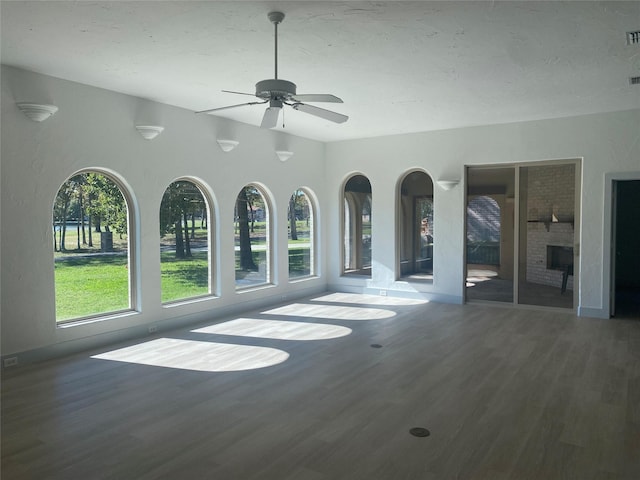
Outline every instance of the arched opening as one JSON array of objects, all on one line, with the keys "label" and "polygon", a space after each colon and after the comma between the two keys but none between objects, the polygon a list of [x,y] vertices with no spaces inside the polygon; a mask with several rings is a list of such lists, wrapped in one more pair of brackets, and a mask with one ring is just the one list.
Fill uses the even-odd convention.
[{"label": "arched opening", "polygon": [[400,278],[428,282],[433,282],[433,250],[434,228],[433,181],[429,175],[421,171],[414,171],[405,176],[400,186],[398,194],[399,210],[399,226],[398,230],[400,238],[398,242],[400,266]]},{"label": "arched opening", "polygon": [[111,314],[131,309],[131,271],[129,258],[130,242],[130,226],[129,203],[118,182],[112,176],[96,171],[85,171],[76,174],[63,183],[58,191],[53,207],[53,216],[56,316],[57,323],[89,317]]},{"label": "arched opening", "polygon": [[343,193],[344,210],[343,215],[344,220],[343,231],[344,236],[343,249],[343,274],[371,276],[371,263],[372,255],[371,251],[372,231],[372,196],[371,185],[367,177],[360,175],[354,175],[346,182]]},{"label": "arched opening", "polygon": [[182,179],[171,183],[164,192],[159,212],[160,224],[161,293],[162,302],[165,303],[203,296],[211,293],[210,278],[210,213],[208,203],[200,188],[190,180]]}]

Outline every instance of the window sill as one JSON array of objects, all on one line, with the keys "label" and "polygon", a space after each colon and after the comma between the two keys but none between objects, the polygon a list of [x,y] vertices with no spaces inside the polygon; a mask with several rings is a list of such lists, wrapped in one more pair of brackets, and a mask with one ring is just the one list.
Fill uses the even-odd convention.
[{"label": "window sill", "polygon": [[203,302],[218,298],[216,295],[209,294],[204,295],[174,300],[162,303],[162,308],[172,308]]},{"label": "window sill", "polygon": [[76,319],[61,321],[56,324],[56,328],[63,329],[84,325],[106,321],[138,315],[140,312],[133,310],[122,310],[124,311],[112,312],[102,315],[98,315]]},{"label": "window sill", "polygon": [[236,292],[237,294],[241,294],[245,293],[259,290],[263,290],[275,287],[275,284],[269,283],[262,283],[264,284],[249,285],[251,286],[236,287]]},{"label": "window sill", "polygon": [[316,279],[320,278],[319,277],[318,275],[309,275],[307,276],[303,276],[294,278],[289,280],[290,285],[291,284],[304,282]]}]

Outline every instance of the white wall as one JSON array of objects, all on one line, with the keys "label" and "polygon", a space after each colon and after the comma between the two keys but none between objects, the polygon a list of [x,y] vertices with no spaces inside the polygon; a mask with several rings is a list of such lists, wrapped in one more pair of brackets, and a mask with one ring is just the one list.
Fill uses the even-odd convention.
[{"label": "white wall", "polygon": [[[456,303],[463,302],[464,184],[447,191],[435,184],[435,209],[434,284],[396,282],[396,204],[397,184],[409,170],[424,169],[435,181],[445,178],[463,179],[465,165],[497,164],[554,159],[583,158],[579,314],[608,317],[608,306],[603,290],[606,280],[603,224],[609,214],[603,210],[606,172],[640,172],[639,110],[552,120],[421,133],[324,144],[209,116],[198,116],[185,110],[4,66],[2,70],[1,245],[2,356],[39,351],[34,356],[68,351],[144,333],[150,324],[168,327],[213,318],[240,309],[331,288],[338,290],[376,293],[383,288],[391,295],[409,295]],[[56,328],[51,220],[53,202],[60,185],[77,170],[104,167],[127,183],[135,202],[137,242],[135,249],[140,292],[139,312],[105,321],[66,328]],[[161,306],[158,234],[158,211],[163,192],[174,179],[184,176],[196,177],[209,187],[215,199],[216,239],[220,254],[216,266],[219,270],[218,297],[170,307]],[[233,207],[238,190],[248,182],[259,182],[274,196],[276,264],[274,287],[242,293],[235,292],[233,249]],[[348,176],[358,171],[370,178],[373,195],[373,275],[371,279],[340,276],[342,188]],[[287,201],[294,189],[306,185],[319,198],[319,278],[289,284],[287,276]],[[42,124],[27,119],[14,104],[21,101],[58,104],[60,111]],[[156,140],[146,142],[133,127],[137,123],[161,124],[167,128]],[[240,146],[231,153],[222,153],[215,141],[218,136],[240,140]],[[275,149],[293,150],[296,156],[284,164],[275,158]]]},{"label": "white wall", "polygon": [[[605,236],[604,219],[609,213],[604,211],[605,172],[637,172],[640,179],[640,110],[626,111],[560,119],[458,129],[338,142],[327,145],[327,194],[329,218],[327,222],[329,239],[340,238],[340,190],[345,179],[356,170],[367,176],[372,184],[372,240],[374,271],[371,280],[340,276],[340,265],[335,261],[328,265],[328,281],[330,288],[375,293],[385,289],[390,294],[413,295],[435,300],[459,303],[463,301],[464,184],[446,192],[436,184],[434,196],[434,285],[395,281],[395,232],[396,184],[407,171],[418,168],[426,170],[434,180],[455,178],[463,180],[465,165],[481,165],[582,158],[582,176],[580,242],[579,314],[608,318],[608,304],[604,290],[608,272],[603,267],[606,253],[602,247]],[[327,254],[331,258],[340,258],[340,241],[330,241]]]},{"label": "white wall", "polygon": [[[3,66],[2,71],[2,250],[2,356],[39,349],[60,351],[146,332],[146,326],[192,322],[216,316],[231,309],[280,300],[284,294],[292,296],[325,289],[326,283],[320,278],[289,284],[287,257],[287,207],[290,196],[297,187],[306,186],[320,199],[319,234],[323,235],[324,147],[322,143],[221,119],[104,90]],[[139,312],[104,321],[65,328],[56,328],[52,227],[52,205],[61,184],[76,171],[87,168],[108,169],[127,184],[134,199],[136,218],[134,251],[139,266],[137,282],[140,287]],[[196,177],[209,187],[214,199],[215,237],[220,253],[216,267],[220,270],[218,286],[219,297],[182,305],[163,307],[160,300],[159,231],[159,207],[164,190],[175,179],[184,176]],[[274,273],[274,287],[239,293],[235,289],[233,241],[233,213],[235,199],[240,189],[249,182],[261,183],[273,195],[275,247],[279,253]],[[60,109],[52,118],[40,124],[30,120],[15,106],[19,102],[55,103]],[[134,128],[135,123],[164,125],[165,131],[153,141],[144,140]],[[231,153],[223,153],[216,143],[217,136],[239,140],[239,146]],[[281,162],[273,152],[280,149],[293,151],[295,155],[287,162]]]}]

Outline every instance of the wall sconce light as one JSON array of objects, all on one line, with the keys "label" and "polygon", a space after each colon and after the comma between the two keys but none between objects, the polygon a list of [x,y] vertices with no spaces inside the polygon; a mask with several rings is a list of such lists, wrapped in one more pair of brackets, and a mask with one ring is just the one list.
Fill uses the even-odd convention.
[{"label": "wall sconce light", "polygon": [[290,158],[294,155],[294,152],[280,150],[275,152],[279,159],[283,162],[287,161]]},{"label": "wall sconce light", "polygon": [[37,122],[41,122],[49,118],[55,114],[58,110],[58,106],[44,104],[26,103],[17,103],[18,108],[30,119]]},{"label": "wall sconce light", "polygon": [[437,180],[437,184],[442,188],[445,190],[450,190],[454,187],[459,184],[459,180],[450,180],[440,179],[442,180]]},{"label": "wall sconce light", "polygon": [[224,153],[229,152],[236,148],[239,144],[239,142],[234,140],[222,139],[217,139],[217,142]]},{"label": "wall sconce light", "polygon": [[156,138],[159,134],[163,132],[164,127],[160,126],[136,125],[135,127],[144,139],[149,140]]}]

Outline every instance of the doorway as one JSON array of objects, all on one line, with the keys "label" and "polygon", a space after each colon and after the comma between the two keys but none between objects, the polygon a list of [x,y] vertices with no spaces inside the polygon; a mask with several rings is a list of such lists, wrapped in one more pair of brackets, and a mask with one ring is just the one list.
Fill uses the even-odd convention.
[{"label": "doorway", "polygon": [[616,318],[633,319],[640,319],[640,255],[640,248],[638,248],[640,236],[640,180],[613,180],[612,187],[612,227],[611,292],[611,300],[610,315]]},{"label": "doorway", "polygon": [[467,171],[466,247],[466,300],[475,300],[514,303],[514,254],[515,250],[514,239],[515,226],[514,221],[515,169],[511,167],[470,167]]},{"label": "doorway", "polygon": [[487,301],[570,309],[574,309],[576,304],[578,255],[576,226],[579,218],[580,161],[552,161],[503,166],[467,167],[466,255],[466,281],[465,296],[468,301]]}]

